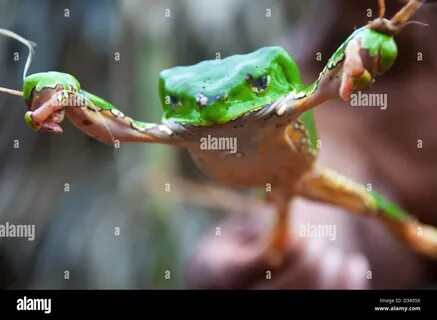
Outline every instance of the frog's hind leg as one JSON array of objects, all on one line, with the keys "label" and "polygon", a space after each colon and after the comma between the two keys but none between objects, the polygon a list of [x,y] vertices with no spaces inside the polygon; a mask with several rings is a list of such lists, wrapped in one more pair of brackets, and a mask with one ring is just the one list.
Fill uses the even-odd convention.
[{"label": "frog's hind leg", "polygon": [[272,192],[268,193],[267,200],[274,205],[276,212],[276,220],[272,228],[268,245],[267,256],[268,263],[273,267],[281,265],[283,261],[286,247],[289,241],[290,235],[290,199],[286,197],[279,193]]},{"label": "frog's hind leg", "polygon": [[296,194],[309,199],[331,204],[339,206],[352,211],[356,213],[373,217],[380,221],[399,239],[415,250],[423,254],[433,258],[437,258],[437,229],[432,226],[422,224],[407,213],[376,192],[368,192],[364,186],[352,181],[329,169],[316,167],[313,171],[304,176],[297,185]]}]

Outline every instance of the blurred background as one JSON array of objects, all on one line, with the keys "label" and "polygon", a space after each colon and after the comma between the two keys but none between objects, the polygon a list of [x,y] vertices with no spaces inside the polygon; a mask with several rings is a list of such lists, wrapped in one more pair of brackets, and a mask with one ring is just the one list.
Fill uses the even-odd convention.
[{"label": "blurred background", "polygon": [[[179,187],[181,182],[210,183],[195,166],[185,151],[157,145],[125,144],[115,150],[90,138],[65,121],[63,135],[35,134],[24,123],[25,104],[19,98],[2,94],[0,100],[0,223],[36,224],[36,240],[0,238],[0,288],[184,288],[186,267],[206,233],[211,233],[229,211],[202,200],[201,194],[195,199],[185,196]],[[189,65],[202,60],[249,52],[263,46],[280,45],[286,48],[299,64],[305,83],[313,81],[336,48],[352,31],[378,15],[376,1],[320,0],[94,0],[39,0],[0,0],[0,27],[12,30],[38,44],[30,73],[54,70],[74,74],[85,89],[107,99],[133,118],[153,122],[161,120],[161,110],[158,98],[158,77],[160,70],[177,65]],[[414,19],[431,24],[427,27],[411,25],[397,38],[400,53],[398,61],[388,74],[378,79],[370,91],[388,93],[388,109],[354,108],[343,102],[330,103],[315,110],[322,142],[322,161],[350,176],[378,187],[425,222],[437,225],[436,202],[437,178],[437,137],[435,130],[437,88],[436,31],[437,6],[430,3]],[[357,250],[367,257],[375,275],[371,287],[380,288],[431,287],[435,279],[435,264],[411,253],[385,237],[379,226],[370,221],[348,216],[341,221],[344,232],[337,246],[344,250]],[[5,38],[0,40],[0,86],[20,89],[27,49],[19,43]],[[401,1],[387,0],[388,16],[403,6]],[[416,147],[419,139],[424,143],[422,148]],[[170,184],[171,192],[165,192],[166,184]],[[13,61],[16,51],[21,59]]]}]

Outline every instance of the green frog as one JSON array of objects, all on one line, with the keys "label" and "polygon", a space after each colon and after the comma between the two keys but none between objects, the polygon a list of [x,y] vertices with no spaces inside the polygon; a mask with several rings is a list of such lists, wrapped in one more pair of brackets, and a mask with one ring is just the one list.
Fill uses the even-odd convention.
[{"label": "green frog", "polygon": [[[356,31],[335,51],[316,81],[307,86],[302,83],[298,66],[292,57],[282,47],[265,47],[248,54],[234,55],[221,60],[204,61],[192,66],[181,66],[162,71],[159,80],[159,92],[164,113],[162,123],[151,123],[134,120],[103,99],[82,89],[75,76],[58,72],[37,73],[25,77],[22,94],[29,110],[25,115],[25,122],[34,130],[62,134],[61,124],[65,116],[81,131],[104,143],[142,142],[166,144],[186,148],[201,170],[212,179],[232,187],[263,188],[266,199],[276,206],[277,220],[272,230],[268,253],[272,256],[280,255],[289,237],[290,201],[296,196],[338,206],[353,212],[379,220],[398,238],[417,251],[432,257],[437,257],[437,231],[433,226],[423,225],[406,212],[376,192],[368,191],[366,187],[317,164],[318,140],[312,109],[328,100],[339,98],[348,101],[354,90],[369,87],[376,77],[386,72],[394,63],[398,52],[394,36],[399,33],[423,2],[416,0],[410,0],[391,20],[385,19],[382,5],[380,17]],[[234,142],[234,148],[229,148],[229,141]],[[210,143],[204,144],[206,137]]]}]

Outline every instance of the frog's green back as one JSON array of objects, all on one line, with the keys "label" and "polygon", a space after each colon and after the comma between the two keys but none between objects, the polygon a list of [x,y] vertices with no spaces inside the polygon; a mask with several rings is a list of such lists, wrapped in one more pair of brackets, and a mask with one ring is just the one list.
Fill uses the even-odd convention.
[{"label": "frog's green back", "polygon": [[[297,65],[284,48],[278,47],[265,47],[251,53],[242,55],[234,55],[221,60],[207,60],[191,66],[176,67],[162,71],[160,75],[160,97],[164,112],[164,119],[195,125],[205,126],[224,123],[237,118],[250,111],[256,110],[272,102],[279,97],[292,91],[300,91],[303,87]],[[252,83],[259,83],[265,76],[269,77],[265,90],[254,90]]]},{"label": "frog's green back", "polygon": [[39,92],[44,88],[54,88],[58,85],[62,85],[64,89],[70,90],[73,86],[78,92],[80,89],[80,85],[77,79],[73,76],[69,74],[53,71],[37,73],[28,76],[24,79],[23,86],[23,98],[27,101],[30,97],[31,93],[34,89]]}]

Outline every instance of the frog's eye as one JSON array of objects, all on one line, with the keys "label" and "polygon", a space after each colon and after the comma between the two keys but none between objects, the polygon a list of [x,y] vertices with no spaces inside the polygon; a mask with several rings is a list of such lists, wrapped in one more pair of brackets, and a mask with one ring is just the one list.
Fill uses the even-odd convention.
[{"label": "frog's eye", "polygon": [[176,107],[176,106],[180,105],[180,101],[177,97],[173,96],[166,96],[165,101],[166,104],[172,106],[172,107]]},{"label": "frog's eye", "polygon": [[268,87],[270,83],[270,77],[269,75],[265,75],[260,77],[257,79],[252,79],[254,78],[250,75],[249,74],[246,78],[246,80],[251,86],[252,87],[252,91],[258,94],[264,92]]}]

